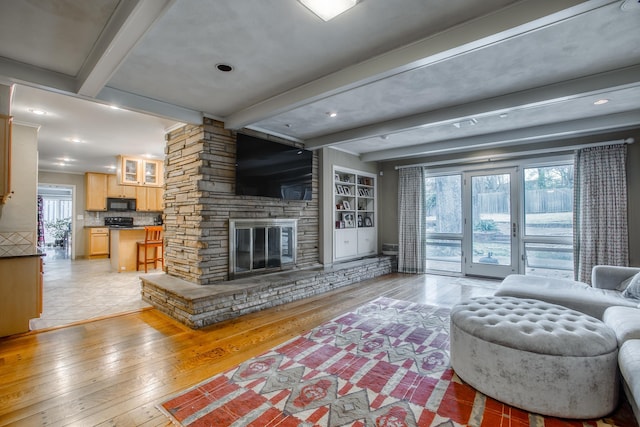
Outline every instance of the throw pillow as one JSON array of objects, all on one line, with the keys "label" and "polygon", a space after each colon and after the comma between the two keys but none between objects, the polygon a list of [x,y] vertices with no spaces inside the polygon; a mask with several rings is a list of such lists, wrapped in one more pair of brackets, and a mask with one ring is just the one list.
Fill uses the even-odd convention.
[{"label": "throw pillow", "polygon": [[629,282],[624,291],[622,295],[627,298],[638,299],[640,300],[640,273],[638,273],[631,277],[632,278],[627,279]]}]

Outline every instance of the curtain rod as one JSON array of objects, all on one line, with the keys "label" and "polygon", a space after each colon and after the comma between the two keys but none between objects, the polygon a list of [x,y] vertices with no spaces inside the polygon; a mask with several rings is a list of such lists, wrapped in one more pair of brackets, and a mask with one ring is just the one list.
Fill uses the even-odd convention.
[{"label": "curtain rod", "polygon": [[529,155],[549,153],[574,151],[579,149],[624,143],[631,144],[635,142],[634,138],[630,137],[623,139],[583,144],[580,144],[532,150],[528,150],[512,153],[501,153],[493,155],[485,155],[460,159],[454,159],[423,163],[406,165],[395,166],[395,170],[413,167],[426,167],[441,166],[449,164],[462,163],[467,163],[486,160],[485,161],[501,160],[522,155]]}]

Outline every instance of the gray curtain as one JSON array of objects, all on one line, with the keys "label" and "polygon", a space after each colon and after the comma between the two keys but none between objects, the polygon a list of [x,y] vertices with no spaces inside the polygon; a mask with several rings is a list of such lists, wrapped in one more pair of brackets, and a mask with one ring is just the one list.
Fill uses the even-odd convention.
[{"label": "gray curtain", "polygon": [[578,151],[575,158],[574,177],[574,273],[577,280],[590,283],[592,267],[596,265],[609,265],[628,266],[627,194],[626,171],[627,144],[617,144],[606,146],[586,148]]},{"label": "gray curtain", "polygon": [[420,167],[412,167],[399,169],[399,204],[398,208],[399,224],[399,240],[398,271],[406,273],[425,273],[425,225],[424,221],[425,203],[425,183],[424,168]]}]

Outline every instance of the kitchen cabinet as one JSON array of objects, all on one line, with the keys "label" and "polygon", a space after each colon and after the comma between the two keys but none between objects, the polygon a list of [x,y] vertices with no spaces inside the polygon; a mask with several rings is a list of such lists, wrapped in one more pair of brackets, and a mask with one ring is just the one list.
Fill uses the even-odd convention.
[{"label": "kitchen cabinet", "polygon": [[127,156],[118,156],[118,183],[122,185],[137,185],[155,187],[160,187],[164,184],[163,177],[163,170],[164,162],[160,160],[154,160],[144,159]]},{"label": "kitchen cabinet", "polygon": [[87,238],[89,249],[88,258],[105,258],[109,256],[109,241],[110,233],[109,228],[105,227],[92,227],[87,229],[88,238]]},{"label": "kitchen cabinet", "polygon": [[106,203],[108,175],[101,173],[85,173],[85,210],[90,211],[107,211]]},{"label": "kitchen cabinet", "polygon": [[109,174],[107,181],[107,197],[114,198],[136,198],[136,186],[121,185],[118,183],[117,176],[113,174]]},{"label": "kitchen cabinet", "polygon": [[136,210],[146,212],[163,212],[163,199],[164,189],[157,187],[147,187],[140,186],[136,187]]},{"label": "kitchen cabinet", "polygon": [[42,260],[40,256],[18,256],[20,257],[0,258],[0,295],[0,311],[2,315],[0,323],[0,336],[6,336],[30,331],[29,320],[40,316],[42,311]]},{"label": "kitchen cabinet", "polygon": [[11,192],[11,184],[10,180],[11,174],[11,142],[12,116],[0,115],[0,203],[5,203]]},{"label": "kitchen cabinet", "polygon": [[333,209],[334,231],[334,260],[340,260],[376,254],[377,250],[377,238],[376,215],[377,204],[376,199],[376,175],[368,173],[336,167],[334,171],[333,189],[334,205]]}]

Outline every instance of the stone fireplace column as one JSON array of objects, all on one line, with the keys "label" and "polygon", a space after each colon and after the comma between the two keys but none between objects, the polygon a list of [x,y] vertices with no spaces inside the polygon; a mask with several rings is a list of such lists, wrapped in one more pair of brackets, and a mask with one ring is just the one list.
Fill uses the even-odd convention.
[{"label": "stone fireplace column", "polygon": [[235,138],[231,131],[225,130],[222,123],[206,118],[202,126],[188,125],[168,134],[165,161],[165,200],[164,216],[166,247],[165,259],[168,274],[197,284],[204,285],[216,280],[224,280],[227,274],[228,250],[226,245],[227,233],[227,224],[223,221],[212,221],[212,210],[216,209],[213,198],[216,193],[221,197],[232,197],[235,163]]}]

